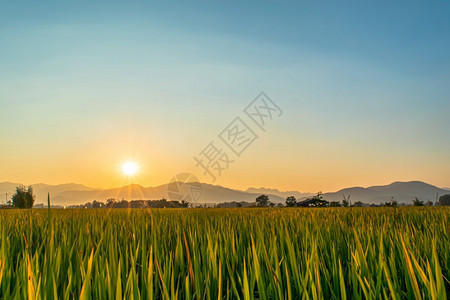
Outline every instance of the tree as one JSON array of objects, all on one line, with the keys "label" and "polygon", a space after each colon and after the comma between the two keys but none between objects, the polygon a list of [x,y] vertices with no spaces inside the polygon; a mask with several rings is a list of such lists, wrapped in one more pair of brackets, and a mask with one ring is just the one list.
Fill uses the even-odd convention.
[{"label": "tree", "polygon": [[391,196],[390,201],[385,203],[384,206],[393,207],[394,207],[394,208],[398,206],[398,201],[396,200],[395,199],[393,196]]},{"label": "tree", "polygon": [[320,191],[319,191],[316,196],[313,197],[314,200],[323,200],[323,193]]},{"label": "tree", "polygon": [[180,203],[181,207],[186,208],[190,207],[189,206],[189,202],[184,200],[184,198]]},{"label": "tree", "polygon": [[428,201],[423,205],[428,206],[433,206],[433,202],[429,200],[430,201]]},{"label": "tree", "polygon": [[413,201],[413,205],[416,206],[424,206],[424,201],[421,201],[419,198],[415,197],[415,199]]},{"label": "tree", "polygon": [[261,195],[256,198],[256,202],[258,207],[267,207],[269,204],[269,197],[266,195]]},{"label": "tree", "polygon": [[107,207],[111,207],[113,206],[115,202],[115,198],[108,198],[106,201],[106,203]]},{"label": "tree", "polygon": [[329,206],[332,207],[341,207],[341,204],[337,201],[331,201]]},{"label": "tree", "polygon": [[291,207],[292,207],[296,206],[297,202],[296,198],[293,196],[289,196],[288,198],[287,196],[285,203],[286,201],[286,206]]},{"label": "tree", "polygon": [[12,205],[18,208],[31,208],[33,205],[35,200],[35,196],[34,196],[32,187],[30,186],[29,185],[27,189],[25,186],[18,186],[17,185],[15,194],[12,197]]},{"label": "tree", "polygon": [[95,208],[100,208],[104,206],[104,203],[100,201],[95,200],[92,202],[92,206],[90,207]]},{"label": "tree", "polygon": [[447,195],[444,195],[440,197],[439,198],[439,204],[442,206],[450,206],[450,194],[445,194]]},{"label": "tree", "polygon": [[349,194],[347,198],[344,194],[343,196],[342,205],[344,207],[348,207],[350,203],[350,196]]},{"label": "tree", "polygon": [[362,207],[363,205],[364,204],[360,201],[356,201],[358,202],[355,202],[353,206],[356,207]]}]

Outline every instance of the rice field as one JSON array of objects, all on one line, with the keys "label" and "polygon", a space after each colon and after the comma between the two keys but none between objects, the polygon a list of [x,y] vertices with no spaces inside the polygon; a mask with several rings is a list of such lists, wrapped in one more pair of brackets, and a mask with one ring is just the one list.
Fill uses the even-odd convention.
[{"label": "rice field", "polygon": [[450,228],[449,223],[450,209],[444,207],[422,208],[269,208],[229,209],[144,209],[40,210],[0,210],[0,299],[447,299],[450,294]]}]

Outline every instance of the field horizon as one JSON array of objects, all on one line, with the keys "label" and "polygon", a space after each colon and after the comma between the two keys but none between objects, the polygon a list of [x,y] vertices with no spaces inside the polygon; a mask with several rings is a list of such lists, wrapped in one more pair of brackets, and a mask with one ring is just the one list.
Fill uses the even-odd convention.
[{"label": "field horizon", "polygon": [[[167,192],[168,184],[144,187],[138,184],[131,184],[117,188],[107,189],[92,188],[81,184],[72,183],[53,185],[40,183],[31,185],[34,189],[36,196],[35,204],[46,204],[48,192],[51,196],[53,205],[65,206],[82,204],[95,200],[103,202],[111,198],[118,200],[124,199],[129,200],[158,200],[164,198],[169,198]],[[410,204],[417,197],[425,201],[436,201],[438,197],[450,192],[450,190],[439,188],[421,181],[413,181],[403,182],[397,181],[386,185],[375,185],[377,186],[343,188],[335,192],[323,192],[324,197],[330,201],[341,201],[343,196],[352,196],[354,201],[361,201],[368,204],[380,204],[389,201],[393,197],[400,203]],[[316,192],[282,191],[275,188],[254,188],[250,187],[245,190],[234,189],[218,185],[213,185],[205,183],[198,183],[202,186],[203,194],[195,203],[206,203],[215,204],[223,202],[241,201],[252,202],[261,194],[267,194],[273,203],[283,203],[287,197],[294,196],[299,200],[303,200],[316,194]],[[12,196],[18,183],[0,182],[0,194]]]}]

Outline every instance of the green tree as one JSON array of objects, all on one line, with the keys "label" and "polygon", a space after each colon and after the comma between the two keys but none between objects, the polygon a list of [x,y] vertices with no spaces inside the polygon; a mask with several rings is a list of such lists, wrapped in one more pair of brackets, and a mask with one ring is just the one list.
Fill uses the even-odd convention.
[{"label": "green tree", "polygon": [[33,205],[35,200],[35,196],[34,196],[32,187],[30,186],[26,187],[22,185],[23,186],[18,186],[17,185],[15,194],[12,197],[12,205],[18,208],[31,208]]},{"label": "green tree", "polygon": [[256,202],[258,207],[266,207],[268,206],[270,201],[269,202],[269,197],[266,195],[261,195],[256,198]]},{"label": "green tree", "polygon": [[442,206],[450,206],[450,194],[446,194],[440,197],[439,198],[439,204]]},{"label": "green tree", "polygon": [[293,196],[289,196],[288,198],[287,196],[285,203],[286,201],[286,206],[291,207],[292,207],[296,206],[297,202],[296,198]]},{"label": "green tree", "polygon": [[337,201],[331,201],[329,206],[332,207],[341,207],[341,204]]}]

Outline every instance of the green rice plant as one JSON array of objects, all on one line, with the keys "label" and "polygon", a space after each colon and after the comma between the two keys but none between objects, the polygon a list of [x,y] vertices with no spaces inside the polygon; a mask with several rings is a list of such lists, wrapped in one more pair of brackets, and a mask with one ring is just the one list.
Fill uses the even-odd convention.
[{"label": "green rice plant", "polygon": [[450,293],[450,244],[449,207],[408,207],[395,209],[389,208],[256,208],[234,209],[92,209],[10,210],[0,211],[0,299],[256,299],[446,299]]}]

